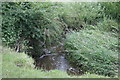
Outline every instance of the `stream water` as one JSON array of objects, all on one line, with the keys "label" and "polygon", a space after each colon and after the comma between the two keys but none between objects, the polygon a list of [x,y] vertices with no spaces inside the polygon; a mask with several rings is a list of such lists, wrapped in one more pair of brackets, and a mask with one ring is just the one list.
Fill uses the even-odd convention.
[{"label": "stream water", "polygon": [[45,54],[40,57],[39,58],[37,61],[36,67],[37,65],[38,68],[42,68],[43,70],[47,70],[47,71],[51,70],[56,69],[64,71],[67,71],[68,74],[72,74],[76,75],[80,74],[78,69],[77,69],[70,65],[69,61],[65,58],[65,53],[63,53],[59,51],[56,52],[58,53],[49,53],[52,52],[47,49],[45,49],[46,53],[47,54]]},{"label": "stream water", "polygon": [[40,57],[38,62],[37,65],[38,66],[43,69],[48,70],[56,69],[60,70],[65,71],[70,68],[69,62],[65,59],[65,55],[60,53],[61,54],[56,53],[58,54],[46,54]]}]

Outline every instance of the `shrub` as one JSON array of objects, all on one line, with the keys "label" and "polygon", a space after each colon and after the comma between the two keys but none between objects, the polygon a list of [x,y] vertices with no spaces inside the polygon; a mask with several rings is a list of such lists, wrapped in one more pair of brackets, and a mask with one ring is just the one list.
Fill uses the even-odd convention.
[{"label": "shrub", "polygon": [[57,15],[52,15],[52,8],[49,8],[53,6],[53,4],[51,3],[46,3],[48,4],[43,3],[39,3],[23,2],[13,3],[15,2],[12,2],[8,3],[2,3],[2,18],[3,16],[2,25],[2,41],[4,44],[9,46],[13,48],[17,47],[18,48],[22,43],[26,47],[28,52],[33,55],[40,55],[41,53],[41,49],[44,47],[48,47],[53,44],[53,40],[54,41],[56,42],[60,40],[63,29],[61,26],[60,22],[58,20],[54,20],[54,19],[56,16]]},{"label": "shrub", "polygon": [[117,44],[117,38],[114,37],[108,33],[104,32],[97,31],[93,30],[81,30],[83,31],[75,32],[74,32],[67,34],[65,42],[65,47],[68,53],[66,55],[67,59],[72,63],[77,66],[79,67],[77,68],[84,70],[82,71],[87,71],[87,72],[99,74],[107,76],[113,76],[117,74],[118,61],[117,60],[118,58],[117,49],[115,49],[115,47]]}]

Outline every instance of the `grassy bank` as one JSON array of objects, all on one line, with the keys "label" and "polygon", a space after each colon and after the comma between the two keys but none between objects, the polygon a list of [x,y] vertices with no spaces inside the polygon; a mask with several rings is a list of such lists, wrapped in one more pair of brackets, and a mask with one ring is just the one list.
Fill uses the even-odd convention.
[{"label": "grassy bank", "polygon": [[117,46],[118,42],[117,36],[116,38],[112,33],[99,31],[97,30],[82,30],[78,32],[73,32],[68,34],[65,41],[65,47],[68,52],[67,54],[67,58],[68,58],[70,62],[77,66],[78,66],[79,69],[81,69],[86,72],[95,73],[101,75],[103,75],[113,77],[117,75],[118,73],[118,55],[117,48],[118,50]]},{"label": "grassy bank", "polygon": [[23,53],[17,53],[9,49],[5,48],[3,48],[3,57],[1,58],[3,58],[2,62],[3,60],[2,64],[3,62],[2,67],[2,77],[5,78],[104,78],[104,76],[97,75],[93,74],[85,74],[81,76],[70,76],[65,72],[58,70],[52,70],[48,72],[44,72],[40,70],[34,69],[34,67],[33,62],[34,62],[32,58],[31,58],[27,55]]}]

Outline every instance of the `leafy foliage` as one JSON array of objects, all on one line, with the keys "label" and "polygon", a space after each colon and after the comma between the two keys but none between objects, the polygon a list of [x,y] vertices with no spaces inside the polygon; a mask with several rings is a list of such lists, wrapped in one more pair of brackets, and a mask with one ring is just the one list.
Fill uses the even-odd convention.
[{"label": "leafy foliage", "polygon": [[[51,45],[53,40],[59,40],[60,36],[60,35],[62,32],[62,28],[60,28],[60,22],[59,24],[57,20],[54,20],[54,17],[56,16],[50,16],[52,15],[48,13],[48,9],[44,9],[44,6],[46,6],[46,4],[43,4],[39,6],[35,7],[32,5],[40,5],[37,3],[28,3],[20,2],[16,3],[10,2],[12,3],[3,3],[2,6],[3,13],[2,11],[3,17],[3,27],[2,25],[3,39],[2,37],[3,42],[10,46],[14,46],[15,45],[21,41],[21,40],[25,42],[23,43],[26,43],[27,47],[32,47],[32,50],[34,50],[33,54],[34,53],[38,53],[42,52],[37,49],[39,48],[46,47],[50,45]],[[49,2],[48,5],[47,3],[48,7],[51,6]],[[20,45],[22,43],[18,44]],[[39,46],[38,44],[39,42]]]},{"label": "leafy foliage", "polygon": [[67,54],[67,58],[73,63],[79,67],[77,68],[84,70],[82,71],[86,71],[92,73],[100,74],[108,76],[115,76],[113,75],[117,74],[118,64],[118,58],[117,49],[115,49],[115,47],[117,44],[117,38],[113,37],[109,34],[105,32],[96,31],[92,30],[83,30],[78,32],[74,32],[67,34],[67,35],[65,43],[65,47],[68,52]]},{"label": "leafy foliage", "polygon": [[[13,47],[16,49],[22,44],[23,44],[27,47],[31,47],[33,51],[34,50],[37,50],[31,53],[38,53],[42,52],[37,49],[39,48],[52,46],[54,42],[58,42],[61,40],[62,36],[61,34],[66,33],[66,31],[73,30],[79,31],[81,29],[98,29],[106,31],[110,31],[115,30],[113,31],[118,31],[118,25],[115,21],[110,19],[106,16],[105,17],[104,8],[102,8],[103,4],[97,3],[77,3],[79,2],[73,3],[57,3],[47,2],[39,3],[25,2],[21,2],[13,3],[15,2],[12,2],[8,3],[2,3],[2,15],[3,19],[2,26],[2,33],[3,33],[2,37],[2,41],[9,46]],[[39,45],[35,43],[40,43],[40,45]],[[68,28],[66,29],[64,31],[64,28]]]}]

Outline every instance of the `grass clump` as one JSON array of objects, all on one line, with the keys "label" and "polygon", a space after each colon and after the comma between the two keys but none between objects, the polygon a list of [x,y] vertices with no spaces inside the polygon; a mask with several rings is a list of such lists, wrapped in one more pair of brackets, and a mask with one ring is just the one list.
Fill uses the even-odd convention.
[{"label": "grass clump", "polygon": [[83,30],[78,32],[74,32],[67,34],[67,35],[65,43],[65,47],[68,52],[67,54],[67,58],[69,59],[71,63],[72,63],[79,67],[78,68],[83,70],[84,72],[88,72],[102,75],[109,76],[113,76],[117,75],[118,71],[118,58],[117,49],[114,47],[116,47],[118,43],[116,42],[118,42],[117,38],[116,38],[112,35],[109,34],[109,33],[97,31],[95,30]]}]

